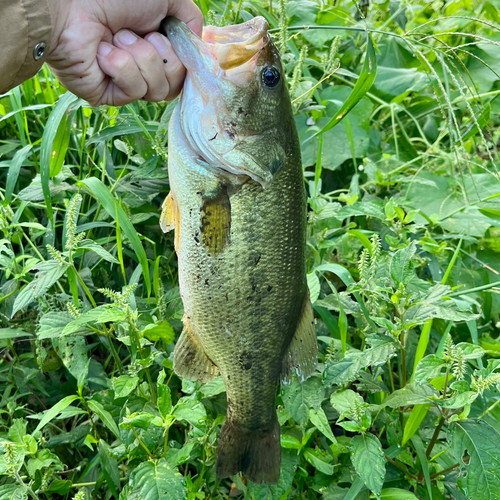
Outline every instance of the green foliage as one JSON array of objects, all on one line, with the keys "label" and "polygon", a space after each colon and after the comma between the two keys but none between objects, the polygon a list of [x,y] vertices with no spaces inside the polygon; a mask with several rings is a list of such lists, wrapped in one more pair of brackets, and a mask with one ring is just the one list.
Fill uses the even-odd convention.
[{"label": "green foliage", "polygon": [[176,103],[138,103],[122,108],[91,108],[61,87],[46,67],[30,81],[0,97],[0,383],[0,500],[132,500],[241,498],[246,500],[325,499],[495,500],[500,498],[500,181],[498,165],[500,69],[499,9],[495,2],[354,2],[325,0],[252,1],[204,0],[198,2],[207,20],[222,25],[244,21],[258,14],[266,17],[282,53],[301,142],[305,183],[308,194],[308,282],[315,312],[320,355],[317,372],[303,384],[295,379],[276,396],[283,454],[280,482],[274,486],[249,484],[241,475],[220,482],[215,475],[217,441],[226,410],[225,388],[219,376],[206,385],[179,379],[172,370],[172,352],[183,325],[172,234],[163,235],[157,223],[167,188],[168,122]]}]

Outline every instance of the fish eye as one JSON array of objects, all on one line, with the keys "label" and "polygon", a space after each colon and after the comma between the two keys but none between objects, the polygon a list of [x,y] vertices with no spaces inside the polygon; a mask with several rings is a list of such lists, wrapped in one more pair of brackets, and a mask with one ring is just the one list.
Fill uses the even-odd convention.
[{"label": "fish eye", "polygon": [[277,86],[280,80],[280,74],[278,70],[274,67],[270,66],[266,66],[262,71],[262,80],[265,86],[272,88]]}]

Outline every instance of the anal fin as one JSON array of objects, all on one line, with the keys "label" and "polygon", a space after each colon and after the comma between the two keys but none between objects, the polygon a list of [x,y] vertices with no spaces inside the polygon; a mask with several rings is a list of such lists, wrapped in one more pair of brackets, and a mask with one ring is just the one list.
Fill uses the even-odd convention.
[{"label": "anal fin", "polygon": [[312,375],[316,369],[318,352],[317,339],[314,322],[314,313],[308,292],[306,297],[301,316],[295,333],[283,359],[281,377],[283,385],[291,383],[293,373],[295,373],[300,381],[304,381]]},{"label": "anal fin", "polygon": [[160,218],[160,226],[163,232],[168,232],[175,229],[174,246],[177,253],[178,253],[180,238],[180,212],[176,201],[171,192],[170,192],[164,201],[162,207],[162,212]]},{"label": "anal fin", "polygon": [[207,382],[213,379],[217,373],[218,369],[216,365],[209,358],[193,332],[187,320],[184,320],[184,328],[176,345],[174,353],[174,370],[180,377],[195,381],[203,382]]}]

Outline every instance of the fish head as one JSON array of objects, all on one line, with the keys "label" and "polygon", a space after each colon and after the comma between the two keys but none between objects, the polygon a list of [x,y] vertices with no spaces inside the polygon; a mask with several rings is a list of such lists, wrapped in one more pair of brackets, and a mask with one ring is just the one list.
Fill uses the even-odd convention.
[{"label": "fish head", "polygon": [[250,177],[267,189],[275,175],[284,164],[293,125],[293,116],[283,69],[279,54],[268,33],[268,22],[262,17],[256,17],[245,23],[233,26],[220,27],[206,26],[201,39],[182,22],[174,18],[169,18],[164,21],[163,27],[175,51],[187,70],[187,74],[181,99],[180,128],[193,150],[211,167],[215,166],[232,175]]}]

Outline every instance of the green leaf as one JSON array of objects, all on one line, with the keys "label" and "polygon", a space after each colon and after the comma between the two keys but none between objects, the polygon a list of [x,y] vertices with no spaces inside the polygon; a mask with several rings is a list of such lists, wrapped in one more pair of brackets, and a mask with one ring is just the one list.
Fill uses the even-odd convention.
[{"label": "green leaf", "polygon": [[347,114],[366,94],[371,87],[375,79],[377,70],[377,65],[375,47],[371,37],[369,33],[367,33],[367,49],[363,66],[361,73],[350,95],[343,105],[325,126],[316,135],[325,133],[339,123]]},{"label": "green leaf", "polygon": [[438,393],[430,384],[426,384],[419,386],[408,384],[402,389],[397,390],[388,396],[381,405],[379,405],[380,408],[387,407],[396,408],[404,406],[409,406],[423,404],[429,404],[431,401],[430,397],[437,397]]},{"label": "green leaf", "polygon": [[[467,473],[466,481],[468,497],[471,500],[498,500],[500,496],[500,433],[483,420],[466,420],[452,423],[449,430],[448,439],[452,447],[452,451],[456,459],[465,469]],[[468,453],[470,459],[467,466],[463,462],[464,453]]]},{"label": "green leaf", "polygon": [[0,500],[28,500],[28,490],[27,486],[23,485],[13,484],[5,484],[0,486]]},{"label": "green leaf", "polygon": [[24,287],[16,298],[13,306],[12,317],[20,310],[26,307],[36,298],[45,294],[51,286],[55,284],[64,274],[68,268],[68,264],[60,265],[55,259],[37,264],[38,272],[33,281]]},{"label": "green leaf", "polygon": [[76,104],[80,105],[84,102],[79,100],[77,96],[69,92],[65,92],[60,98],[50,115],[45,126],[42,138],[40,153],[40,165],[41,181],[48,217],[53,224],[53,213],[51,197],[49,186],[49,181],[51,174],[51,167],[54,166],[53,157],[54,145],[59,127],[64,121],[70,107],[77,108]]},{"label": "green leaf", "polygon": [[416,453],[421,465],[430,500],[433,498],[431,480],[430,481],[429,465],[424,445],[421,439],[418,435],[414,435],[411,440],[415,448]]},{"label": "green leaf", "polygon": [[107,261],[115,264],[119,264],[119,261],[110,253],[101,246],[97,244],[91,240],[86,239],[79,243],[78,248],[92,251],[98,255],[102,258]]},{"label": "green leaf", "polygon": [[428,355],[421,360],[416,367],[414,379],[416,384],[421,384],[429,381],[434,378],[439,376],[441,372],[445,365],[442,359],[435,355]]},{"label": "green leaf", "polygon": [[384,482],[386,473],[385,468],[385,459],[382,447],[377,437],[369,433],[361,435],[357,435],[352,438],[350,443],[351,453],[351,460],[357,473],[367,487],[379,498],[381,494],[382,486]]},{"label": "green leaf", "polygon": [[324,435],[333,443],[337,444],[337,441],[333,434],[327,417],[322,407],[320,407],[317,412],[311,409],[309,413],[309,419],[312,424]]},{"label": "green leaf", "polygon": [[358,202],[351,205],[344,206],[335,216],[337,219],[342,220],[349,217],[356,216],[365,216],[374,217],[385,221],[385,214],[382,207],[379,203],[371,202]]},{"label": "green leaf", "polygon": [[173,329],[168,321],[163,321],[161,322],[147,325],[142,331],[141,334],[149,340],[153,342],[162,341],[168,344],[172,344],[175,338],[175,333]]},{"label": "green leaf", "polygon": [[204,431],[206,430],[206,423],[207,415],[206,410],[202,403],[197,400],[195,395],[192,396],[184,397],[180,399],[174,409],[173,414],[177,420],[183,420],[194,426],[194,427]]},{"label": "green leaf", "polygon": [[391,260],[390,269],[391,276],[396,284],[397,285],[401,284],[407,285],[415,275],[411,261],[416,251],[416,244],[413,240],[407,247],[396,252]]},{"label": "green leaf", "polygon": [[112,494],[118,499],[118,492],[120,489],[120,475],[118,467],[118,463],[116,459],[110,455],[109,446],[101,439],[99,442],[99,456],[101,463],[102,468],[101,469],[107,484]]},{"label": "green leaf", "polygon": [[57,403],[51,408],[43,413],[43,416],[41,420],[33,433],[34,434],[39,431],[48,423],[52,420],[63,410],[76,400],[80,398],[75,395],[72,396],[67,396]]},{"label": "green leaf", "polygon": [[402,446],[404,446],[408,441],[416,432],[420,426],[420,425],[427,414],[430,408],[430,404],[425,405],[415,405],[405,425],[403,435]]},{"label": "green leaf", "polygon": [[136,497],[142,500],[185,500],[187,497],[187,491],[184,478],[179,474],[177,470],[171,467],[164,458],[156,462],[143,462],[132,472],[129,483],[131,490],[131,494],[132,498]]},{"label": "green leaf", "polygon": [[82,181],[89,189],[109,215],[114,219],[118,219],[121,228],[129,240],[132,247],[137,257],[142,269],[145,283],[149,294],[151,291],[151,282],[149,272],[149,266],[147,256],[137,233],[125,212],[101,180],[94,177],[82,180]]},{"label": "green leaf", "polygon": [[402,489],[398,488],[387,488],[382,490],[380,497],[381,500],[420,500],[413,493],[407,490]]},{"label": "green leaf", "polygon": [[164,382],[166,375],[165,370],[162,370],[159,374],[157,380],[158,404],[158,408],[161,415],[164,419],[167,417],[171,410],[172,406],[172,401],[170,388]]},{"label": "green leaf", "polygon": [[10,339],[14,339],[26,337],[31,337],[34,335],[32,334],[19,329],[4,328],[0,328],[0,340]]},{"label": "green leaf", "polygon": [[95,413],[97,414],[105,426],[114,434],[117,439],[121,439],[118,427],[116,423],[110,413],[106,410],[104,408],[100,403],[94,400],[88,400],[87,403],[88,407]]},{"label": "green leaf", "polygon": [[126,375],[122,375],[112,380],[113,389],[115,392],[115,399],[121,398],[127,396],[136,388],[139,381],[139,377]]},{"label": "green leaf", "polygon": [[349,389],[347,389],[342,391],[333,393],[330,398],[330,401],[333,407],[339,414],[340,421],[346,417],[349,417],[356,408],[362,408],[366,406],[366,405],[363,399],[360,395]]},{"label": "green leaf", "polygon": [[295,421],[301,425],[305,425],[309,418],[309,411],[311,408],[317,411],[321,404],[323,398],[324,390],[322,387],[320,378],[315,377],[311,377],[303,383],[299,382],[295,377],[290,385],[285,385],[282,391],[282,396],[285,408]]},{"label": "green leaf", "polygon": [[56,352],[63,362],[66,368],[75,379],[79,380],[86,376],[88,369],[88,361],[87,346],[85,338],[81,336],[74,336],[72,337],[61,337],[52,339],[52,343]]},{"label": "green leaf", "polygon": [[480,130],[484,130],[490,121],[491,109],[491,104],[487,103],[481,113],[477,119],[472,122],[470,127],[465,132],[460,139],[455,142],[455,145],[458,146],[465,142],[470,138],[476,135]]},{"label": "green leaf", "polygon": [[5,193],[4,206],[11,202],[13,193],[18,179],[21,167],[31,151],[33,145],[28,145],[17,151],[12,160],[7,174],[7,180],[5,189]]},{"label": "green leaf", "polygon": [[314,468],[323,473],[332,476],[334,471],[334,466],[330,463],[332,456],[328,452],[317,449],[307,448],[304,453],[304,457]]}]

